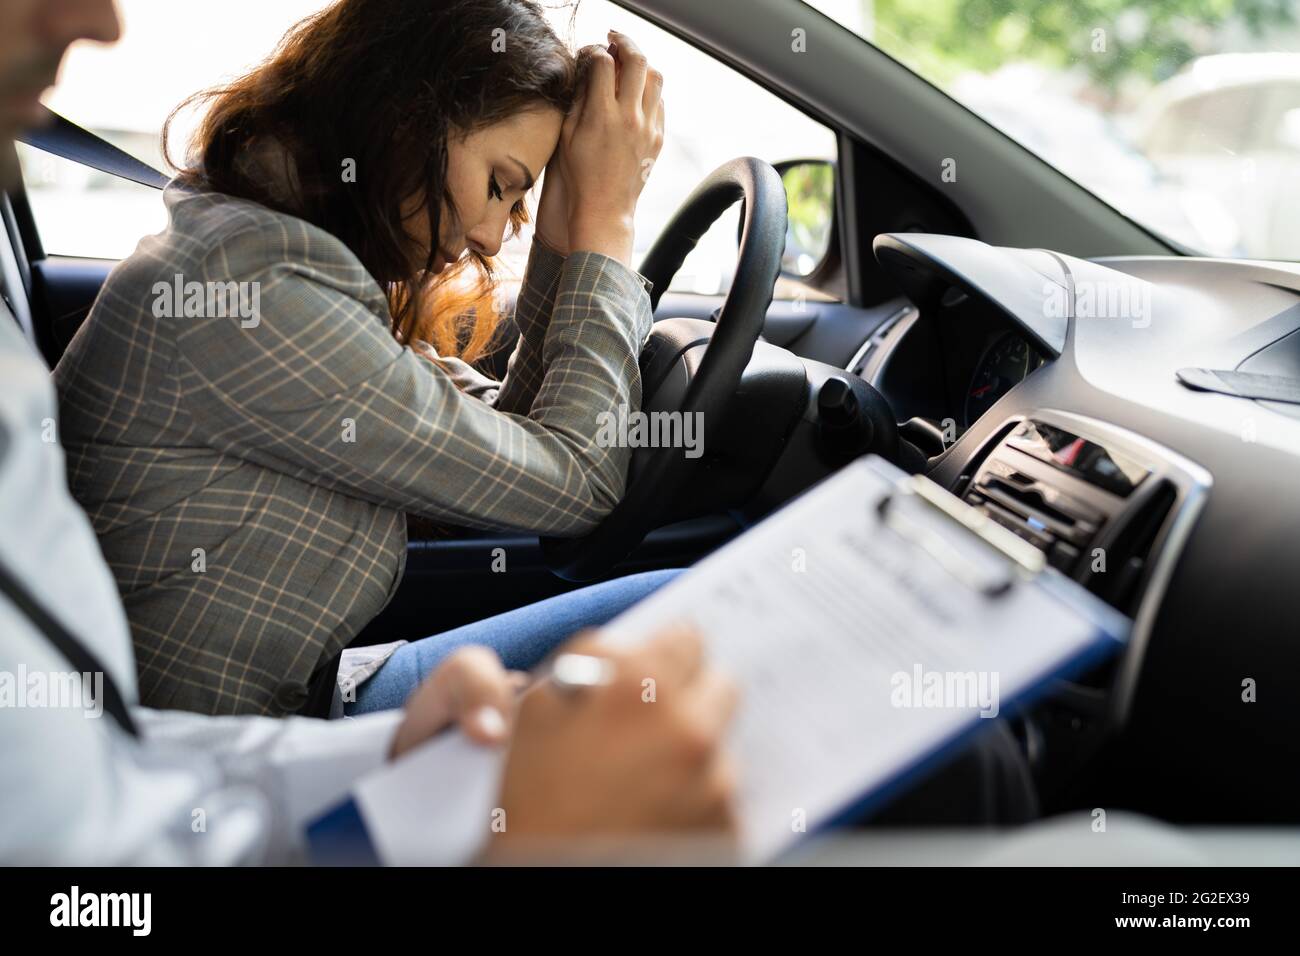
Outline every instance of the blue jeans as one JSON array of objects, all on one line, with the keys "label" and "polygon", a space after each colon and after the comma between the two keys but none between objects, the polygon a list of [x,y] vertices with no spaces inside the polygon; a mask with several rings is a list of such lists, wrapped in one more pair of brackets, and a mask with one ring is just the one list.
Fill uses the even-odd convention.
[{"label": "blue jeans", "polygon": [[679,574],[681,569],[668,569],[625,576],[560,595],[399,647],[375,674],[356,688],[356,701],[344,704],[347,716],[402,707],[409,695],[452,650],[469,645],[482,645],[494,649],[508,669],[527,670],[537,665],[552,649],[581,629],[601,626]]}]

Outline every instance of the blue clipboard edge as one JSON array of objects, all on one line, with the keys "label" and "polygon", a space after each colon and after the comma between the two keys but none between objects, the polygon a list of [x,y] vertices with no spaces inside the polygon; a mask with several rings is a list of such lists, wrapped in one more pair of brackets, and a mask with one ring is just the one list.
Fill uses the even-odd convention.
[{"label": "blue clipboard edge", "polygon": [[354,797],[350,795],[309,823],[304,832],[304,841],[309,862],[314,866],[382,866],[359,806]]}]

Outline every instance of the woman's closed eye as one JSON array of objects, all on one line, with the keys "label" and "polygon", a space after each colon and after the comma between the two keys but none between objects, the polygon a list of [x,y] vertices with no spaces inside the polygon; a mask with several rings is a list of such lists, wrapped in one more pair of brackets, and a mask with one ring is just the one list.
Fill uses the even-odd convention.
[{"label": "woman's closed eye", "polygon": [[[496,199],[504,199],[503,191],[496,178],[495,173],[490,175],[489,184],[489,197]],[[522,198],[514,203],[512,213],[518,215],[522,215],[526,208],[526,204]]]}]

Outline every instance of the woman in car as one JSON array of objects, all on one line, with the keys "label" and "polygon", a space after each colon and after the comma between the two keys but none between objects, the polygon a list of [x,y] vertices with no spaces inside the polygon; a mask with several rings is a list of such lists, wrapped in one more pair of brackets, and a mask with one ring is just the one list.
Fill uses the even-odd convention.
[{"label": "woman in car", "polygon": [[[386,604],[403,577],[407,513],[455,525],[569,536],[587,532],[619,501],[630,451],[598,443],[600,415],[640,405],[638,355],[650,329],[649,283],[630,268],[634,206],[663,138],[662,80],[627,36],[574,56],[527,0],[342,0],[293,28],[267,63],[206,97],[208,108],[182,169],[164,193],[170,224],[116,268],[55,372],[72,490],[89,514],[129,611],[144,705],[212,713],[292,713],[334,681],[330,662]],[[514,668],[528,667],[572,630],[601,623],[666,579],[668,572],[622,579],[558,598],[456,636],[406,644],[362,686],[355,710],[396,705],[453,643],[487,642]],[[525,195],[545,167],[546,175],[529,261],[514,315],[519,337],[502,382],[473,369],[497,336],[490,259],[526,218]],[[430,632],[437,631],[437,595],[430,595]]]}]

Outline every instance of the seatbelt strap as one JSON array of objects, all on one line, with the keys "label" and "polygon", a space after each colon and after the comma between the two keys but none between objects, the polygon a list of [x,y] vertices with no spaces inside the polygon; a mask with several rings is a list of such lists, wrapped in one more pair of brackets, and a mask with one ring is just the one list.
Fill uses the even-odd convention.
[{"label": "seatbelt strap", "polygon": [[100,137],[42,106],[46,115],[44,123],[19,135],[19,141],[49,153],[121,178],[154,188],[162,189],[169,180],[164,174],[132,156]]},{"label": "seatbelt strap", "polygon": [[108,671],[98,659],[55,618],[46,611],[29,591],[0,563],[0,590],[55,646],[77,672],[84,675],[97,673],[103,675],[102,698],[101,704],[106,712],[114,718],[124,732],[133,737],[140,737],[139,731],[129,712],[122,696]]}]

